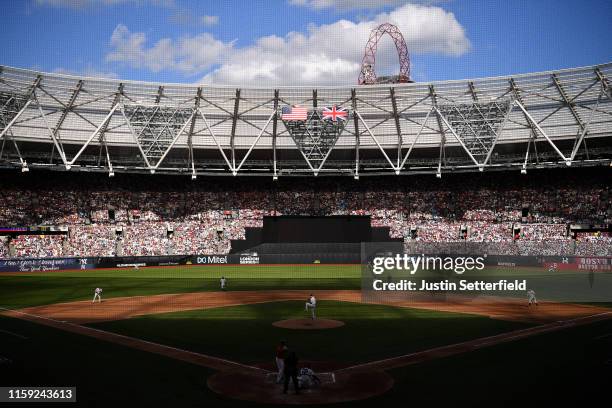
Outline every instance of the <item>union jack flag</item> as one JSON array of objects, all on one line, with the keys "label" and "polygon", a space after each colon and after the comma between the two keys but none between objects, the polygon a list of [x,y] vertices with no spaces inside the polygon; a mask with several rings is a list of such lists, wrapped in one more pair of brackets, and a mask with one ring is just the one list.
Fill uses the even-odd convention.
[{"label": "union jack flag", "polygon": [[344,108],[333,105],[331,108],[325,107],[322,112],[323,118],[328,120],[330,119],[335,122],[339,119],[343,121],[348,119],[348,111]]},{"label": "union jack flag", "polygon": [[291,106],[283,106],[282,111],[281,120],[286,121],[303,121],[307,120],[307,108],[296,105]]}]

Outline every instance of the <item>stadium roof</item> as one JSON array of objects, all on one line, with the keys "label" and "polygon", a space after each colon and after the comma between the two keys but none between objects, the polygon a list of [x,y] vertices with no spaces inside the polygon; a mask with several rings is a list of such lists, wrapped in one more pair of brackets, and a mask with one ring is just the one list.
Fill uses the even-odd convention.
[{"label": "stadium roof", "polygon": [[[0,119],[1,141],[0,164],[5,167],[43,167],[76,170],[154,172],[186,174],[273,175],[306,174],[401,174],[415,172],[469,171],[502,168],[528,169],[533,166],[608,165],[612,156],[612,63],[595,66],[494,78],[423,83],[311,88],[304,87],[244,88],[151,83],[67,76],[0,66]],[[298,105],[309,109],[308,119],[301,128],[281,119],[281,107]],[[339,125],[322,119],[320,110],[334,105],[348,109],[350,118]]]}]

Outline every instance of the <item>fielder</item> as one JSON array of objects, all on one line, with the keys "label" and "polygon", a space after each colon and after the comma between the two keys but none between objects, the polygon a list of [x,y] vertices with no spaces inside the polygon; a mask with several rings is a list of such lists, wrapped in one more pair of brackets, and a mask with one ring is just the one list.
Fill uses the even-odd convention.
[{"label": "fielder", "polygon": [[316,301],[317,303],[315,296],[312,294],[311,294],[308,302],[305,303],[305,310],[307,313],[310,308],[311,310],[311,315],[313,320],[316,319],[315,311],[316,309]]},{"label": "fielder", "polygon": [[531,306],[532,302],[533,303],[537,306],[538,304],[535,292],[535,291],[531,289],[527,291],[528,301],[528,306]]},{"label": "fielder", "polygon": [[100,288],[96,288],[94,292],[94,296],[92,302],[93,303],[95,302],[96,298],[101,302],[101,297],[102,289]]},{"label": "fielder", "polygon": [[225,290],[227,281],[225,277],[223,275],[220,280],[220,286],[221,290]]}]

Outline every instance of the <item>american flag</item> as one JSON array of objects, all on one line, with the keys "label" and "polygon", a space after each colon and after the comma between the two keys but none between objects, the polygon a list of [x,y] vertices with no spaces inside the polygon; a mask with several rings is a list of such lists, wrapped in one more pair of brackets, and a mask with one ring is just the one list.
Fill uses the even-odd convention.
[{"label": "american flag", "polygon": [[337,119],[343,120],[347,120],[348,116],[348,114],[347,110],[341,107],[336,107],[336,105],[332,105],[334,106],[330,108],[329,107],[325,107],[322,112],[323,116],[323,119],[330,119],[334,121],[337,121]]},{"label": "american flag", "polygon": [[290,106],[283,106],[282,111],[281,119],[285,121],[303,121],[307,120],[307,108],[296,105]]}]

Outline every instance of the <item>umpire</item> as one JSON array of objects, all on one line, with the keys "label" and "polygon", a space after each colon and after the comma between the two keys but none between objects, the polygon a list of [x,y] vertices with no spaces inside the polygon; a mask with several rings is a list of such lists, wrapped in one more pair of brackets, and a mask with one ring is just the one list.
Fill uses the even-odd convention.
[{"label": "umpire", "polygon": [[293,383],[296,394],[299,394],[299,386],[297,377],[298,371],[298,357],[294,350],[290,350],[285,353],[284,362],[284,386],[283,393],[287,393],[290,377]]}]

